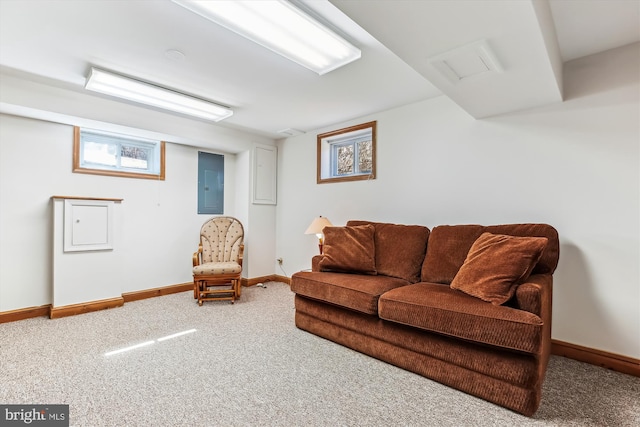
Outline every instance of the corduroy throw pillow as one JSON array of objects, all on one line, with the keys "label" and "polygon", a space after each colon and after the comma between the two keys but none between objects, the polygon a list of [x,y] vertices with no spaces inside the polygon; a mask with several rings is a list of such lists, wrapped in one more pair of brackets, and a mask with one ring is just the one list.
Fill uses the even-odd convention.
[{"label": "corduroy throw pillow", "polygon": [[528,277],[540,258],[548,240],[546,237],[518,237],[484,232],[474,243],[468,253],[464,263],[451,282],[450,287],[496,305],[500,305],[508,301],[513,295],[518,285]]},{"label": "corduroy throw pillow", "polygon": [[384,223],[356,220],[347,221],[347,226],[365,225],[370,224],[374,226],[375,256],[377,274],[404,279],[412,283],[416,283],[420,281],[421,270],[427,248],[430,230],[425,226]]},{"label": "corduroy throw pillow", "polygon": [[369,274],[373,275],[377,274],[375,263],[375,252],[374,233],[375,229],[373,225],[361,225],[359,226],[333,227],[327,227],[323,228],[324,238],[323,256],[319,263],[320,271],[334,271]]}]

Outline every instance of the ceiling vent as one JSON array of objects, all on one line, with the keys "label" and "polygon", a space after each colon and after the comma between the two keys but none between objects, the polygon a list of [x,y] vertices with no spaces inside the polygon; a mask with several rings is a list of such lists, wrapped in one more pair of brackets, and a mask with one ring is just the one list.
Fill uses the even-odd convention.
[{"label": "ceiling vent", "polygon": [[457,84],[480,76],[484,76],[498,72],[502,72],[503,70],[495,55],[485,40],[476,42],[459,47],[433,57],[428,58],[429,63],[452,83]]},{"label": "ceiling vent", "polygon": [[304,132],[296,129],[290,128],[286,128],[288,129],[283,129],[276,132],[286,137],[290,137],[300,135],[306,133]]}]

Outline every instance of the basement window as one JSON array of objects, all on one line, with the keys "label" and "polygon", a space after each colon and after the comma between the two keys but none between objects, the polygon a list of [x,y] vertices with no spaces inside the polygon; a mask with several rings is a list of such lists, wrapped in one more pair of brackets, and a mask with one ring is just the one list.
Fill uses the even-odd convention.
[{"label": "basement window", "polygon": [[73,172],[123,177],[165,180],[165,145],[163,141],[147,139],[102,131],[85,129],[74,127],[74,136]]},{"label": "basement window", "polygon": [[349,139],[344,142],[331,143],[331,155],[332,177],[340,177],[365,174],[370,174],[372,170],[372,141],[370,136]]},{"label": "basement window", "polygon": [[318,135],[317,140],[318,167],[317,183],[375,179],[376,166],[375,162],[376,144],[376,122],[370,122]]}]

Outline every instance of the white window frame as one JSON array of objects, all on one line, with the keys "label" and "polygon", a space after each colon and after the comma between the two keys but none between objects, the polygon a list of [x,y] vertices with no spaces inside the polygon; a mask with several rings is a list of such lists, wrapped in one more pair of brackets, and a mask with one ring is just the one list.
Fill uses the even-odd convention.
[{"label": "white window frame", "polygon": [[[362,171],[359,168],[359,143],[362,142],[371,141],[372,139],[370,135],[358,136],[343,138],[344,139],[329,142],[330,148],[331,177],[333,178],[353,176],[364,175],[369,175],[372,170]],[[338,150],[341,148],[351,146],[353,147],[353,172],[342,174],[338,173]]]}]

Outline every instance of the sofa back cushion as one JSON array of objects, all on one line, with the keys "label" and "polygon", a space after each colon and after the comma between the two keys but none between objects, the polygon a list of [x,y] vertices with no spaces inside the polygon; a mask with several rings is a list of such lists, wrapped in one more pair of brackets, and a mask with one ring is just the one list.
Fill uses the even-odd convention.
[{"label": "sofa back cushion", "polygon": [[444,225],[435,227],[430,234],[427,253],[421,271],[421,281],[428,282],[450,284],[464,262],[471,247],[481,234],[485,232],[523,237],[545,237],[549,240],[538,262],[533,269],[532,274],[550,274],[554,272],[557,266],[559,255],[559,241],[557,231],[552,226],[545,224],[508,224],[491,226],[473,225]]},{"label": "sofa back cushion", "polygon": [[348,221],[347,226],[354,226],[370,224],[375,228],[374,238],[375,242],[375,261],[377,274],[403,279],[412,283],[419,282],[421,277],[421,268],[425,258],[430,231],[427,227],[416,225],[402,225],[387,223],[380,223],[356,220]]},{"label": "sofa back cushion", "polygon": [[534,268],[531,274],[552,274],[558,265],[560,248],[559,247],[559,239],[557,230],[552,226],[545,224],[506,224],[502,225],[487,226],[484,231],[495,234],[503,234],[522,237],[545,237],[548,239],[546,247],[543,251],[540,259]]}]

